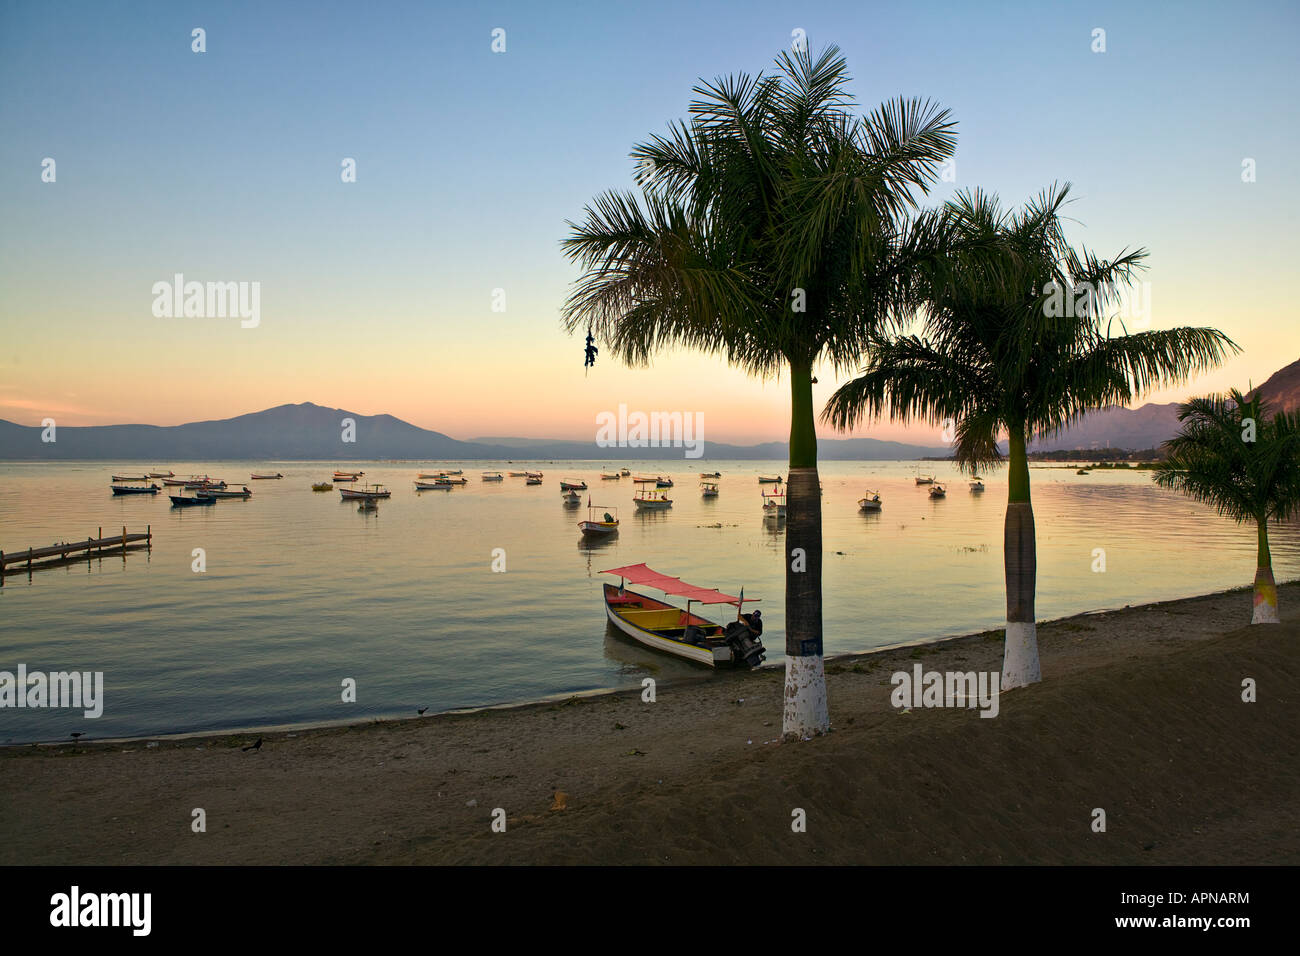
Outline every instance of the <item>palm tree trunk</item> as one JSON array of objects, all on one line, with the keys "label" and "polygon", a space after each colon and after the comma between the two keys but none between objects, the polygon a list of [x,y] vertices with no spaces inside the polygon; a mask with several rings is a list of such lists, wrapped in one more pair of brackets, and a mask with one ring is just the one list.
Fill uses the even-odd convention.
[{"label": "palm tree trunk", "polygon": [[1004,691],[1041,681],[1034,607],[1036,584],[1036,549],[1034,519],[1031,502],[1025,431],[1023,424],[1011,423],[1009,427],[1009,493],[1004,529],[1004,562],[1007,604],[1007,621],[1001,687]]},{"label": "palm tree trunk", "polygon": [[823,662],[821,584],[822,556],[821,499],[816,457],[815,416],[812,397],[811,364],[791,364],[791,399],[790,466],[787,488],[786,560],[786,673],[783,715],[783,739],[797,740],[824,733],[830,728]]},{"label": "palm tree trunk", "polygon": [[1267,517],[1257,519],[1258,535],[1258,551],[1257,572],[1254,583],[1254,604],[1251,624],[1270,623],[1280,623],[1278,608],[1277,590],[1271,566],[1271,554],[1268,541],[1267,528]]}]

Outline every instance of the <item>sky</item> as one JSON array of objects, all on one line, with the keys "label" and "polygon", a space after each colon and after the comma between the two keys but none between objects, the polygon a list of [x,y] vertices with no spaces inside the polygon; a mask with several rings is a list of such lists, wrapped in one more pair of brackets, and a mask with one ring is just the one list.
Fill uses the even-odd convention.
[{"label": "sky", "polygon": [[[863,3],[610,3],[0,3],[0,417],[24,424],[184,423],[307,400],[364,414],[386,413],[459,438],[510,436],[591,439],[599,412],[628,408],[702,413],[709,440],[740,443],[785,439],[790,424],[787,380],[754,381],[713,356],[667,351],[647,369],[630,369],[604,356],[584,372],[581,339],[562,330],[559,310],[578,271],[559,251],[567,227],[601,191],[633,187],[630,148],[685,115],[699,78],[765,70],[801,29],[815,52],[831,42],[843,48],[862,110],[899,95],[933,99],[959,123],[954,182],[936,184],[927,205],[976,185],[1019,205],[1055,181],[1073,183],[1070,238],[1104,256],[1145,246],[1150,328],[1212,324],[1238,342],[1243,353],[1191,384],[1143,397],[1162,402],[1259,381],[1300,356],[1300,319],[1292,290],[1300,205],[1296,191],[1299,7],[1293,3]],[[259,283],[259,320],[155,315],[155,284],[193,281]],[[878,423],[853,434],[930,441],[938,430]],[[815,395],[819,407],[847,374],[821,368]],[[355,182],[342,182],[344,160],[355,160]],[[193,29],[203,28],[206,52],[194,52]],[[504,30],[505,52],[492,52],[496,28]],[[1242,182],[1246,159],[1254,161],[1255,181]]]}]

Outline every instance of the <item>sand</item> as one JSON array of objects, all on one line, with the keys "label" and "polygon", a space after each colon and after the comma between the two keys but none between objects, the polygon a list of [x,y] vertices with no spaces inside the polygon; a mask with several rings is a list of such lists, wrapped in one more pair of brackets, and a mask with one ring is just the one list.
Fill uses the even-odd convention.
[{"label": "sand", "polygon": [[[242,751],[258,734],[0,749],[0,864],[705,864],[906,863],[1275,864],[1300,862],[1300,706],[1300,582],[1279,587],[1283,624],[1249,627],[1250,592],[1240,591],[1062,619],[1038,628],[1044,681],[1003,695],[994,720],[967,709],[893,709],[889,676],[897,670],[995,670],[1001,665],[1000,631],[827,662],[833,733],[801,744],[779,744],[782,674],[779,668],[658,686],[654,704],[635,691],[502,710],[266,734],[260,751]],[[1240,700],[1245,677],[1258,682],[1257,703]],[[206,813],[206,833],[191,831],[194,808]],[[1106,810],[1106,832],[1093,832],[1094,808]],[[491,830],[495,808],[503,810],[505,833]],[[795,810],[804,810],[806,832],[792,831]]]}]

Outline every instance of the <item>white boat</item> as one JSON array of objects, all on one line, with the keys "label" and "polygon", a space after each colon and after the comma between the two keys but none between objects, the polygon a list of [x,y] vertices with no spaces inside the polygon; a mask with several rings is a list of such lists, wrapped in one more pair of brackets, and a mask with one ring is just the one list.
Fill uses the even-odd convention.
[{"label": "white boat", "polygon": [[971,493],[984,492],[985,487],[981,479],[977,476],[971,478],[969,485]]},{"label": "white boat", "polygon": [[277,473],[273,474],[251,474],[251,480],[268,480],[281,479],[284,477],[282,473]]},{"label": "white boat", "polygon": [[481,479],[484,481],[503,481],[503,475],[498,472],[490,473],[486,472],[481,474]]},{"label": "white boat", "polygon": [[780,476],[759,476],[757,481],[761,484],[779,484],[783,483],[783,478]]},{"label": "white boat", "polygon": [[380,484],[371,484],[356,489],[350,488],[339,488],[342,499],[346,500],[350,499],[357,500],[387,499],[391,496],[391,492],[387,490]]},{"label": "white boat", "polygon": [[448,491],[453,487],[450,483],[438,482],[427,482],[416,480],[413,485],[417,491],[430,490],[441,490]]},{"label": "white boat", "polygon": [[231,498],[249,499],[253,493],[245,486],[241,490],[237,491],[214,489],[202,489],[196,491],[196,497],[201,498],[212,498],[216,499]]},{"label": "white boat", "polygon": [[718,484],[714,482],[701,482],[700,486],[703,498],[711,498],[719,496]]},{"label": "white boat", "polygon": [[175,473],[169,470],[167,471],[152,471],[147,475],[151,478],[173,478]]},{"label": "white boat", "polygon": [[928,476],[917,475],[915,479],[915,484],[919,486],[933,484],[935,480],[935,476],[932,475]]},{"label": "white boat", "polygon": [[786,498],[783,492],[778,491],[770,495],[761,492],[763,499],[763,512],[766,517],[771,517],[782,518],[786,516]]},{"label": "white boat", "polygon": [[633,500],[634,504],[638,510],[665,510],[672,507],[672,500],[662,492],[641,490],[635,493]]},{"label": "white boat", "polygon": [[862,499],[859,499],[858,503],[861,510],[865,512],[877,512],[881,511],[883,503],[878,492],[868,490]]},{"label": "white boat", "polygon": [[527,472],[511,471],[507,473],[509,477],[527,477]]},{"label": "white boat", "polygon": [[463,477],[455,477],[447,475],[440,475],[435,478],[435,482],[439,484],[462,486],[469,482]]},{"label": "white boat", "polygon": [[581,503],[581,497],[576,490],[570,490],[562,493],[562,499],[566,507],[567,506],[575,506]]},{"label": "white boat", "polygon": [[[618,533],[619,523],[616,508],[604,506],[592,506],[589,499],[588,506],[588,518],[578,524],[579,529],[583,536],[590,537],[607,537]],[[598,510],[603,513],[599,519],[595,516]]]},{"label": "white boat", "polygon": [[603,480],[619,480],[622,476],[617,472],[615,473],[601,473],[599,477]]},{"label": "white boat", "polygon": [[454,476],[459,476],[463,474],[463,469],[457,469],[455,470],[445,470],[442,474]]},{"label": "white boat", "polygon": [[946,491],[943,485],[936,483],[930,488],[929,497],[932,499],[942,498],[946,496]]},{"label": "white boat", "polygon": [[[753,603],[756,599],[724,594],[717,590],[690,585],[677,578],[661,574],[642,564],[601,571],[621,578],[619,585],[605,584],[602,589],[608,619],[618,631],[645,646],[711,667],[728,664],[739,667],[757,667],[766,654],[760,638],[762,629],[761,614],[756,611],[741,618],[744,603]],[[737,607],[737,620],[721,625],[690,612],[693,602],[705,605],[728,604]],[[688,599],[685,610],[628,588],[629,582]]]}]

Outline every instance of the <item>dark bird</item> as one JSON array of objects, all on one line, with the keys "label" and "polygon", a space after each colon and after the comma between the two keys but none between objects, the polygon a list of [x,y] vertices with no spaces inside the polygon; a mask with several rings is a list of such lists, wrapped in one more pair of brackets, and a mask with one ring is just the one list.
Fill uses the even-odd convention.
[{"label": "dark bird", "polygon": [[80,737],[84,735],[84,732],[72,732],[71,735],[75,740]]},{"label": "dark bird", "polygon": [[417,709],[417,714],[422,715],[427,711],[428,707],[426,706],[426,707]]},{"label": "dark bird", "polygon": [[255,743],[249,746],[244,747],[241,749],[245,752],[251,750],[260,750],[262,745],[263,741],[260,736]]}]

